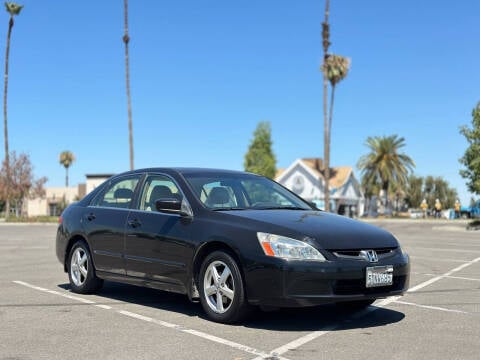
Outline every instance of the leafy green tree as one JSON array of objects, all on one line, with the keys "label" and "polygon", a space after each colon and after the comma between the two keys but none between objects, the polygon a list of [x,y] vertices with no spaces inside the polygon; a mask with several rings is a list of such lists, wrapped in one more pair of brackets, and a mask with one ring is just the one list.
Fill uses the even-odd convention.
[{"label": "leafy green tree", "polygon": [[424,198],[424,189],[423,191],[424,180],[422,177],[418,177],[414,175],[409,175],[406,188],[406,195],[405,200],[409,207],[414,208],[419,208],[421,203]]},{"label": "leafy green tree", "polygon": [[467,186],[470,192],[480,195],[480,101],[472,112],[472,129],[467,126],[463,126],[460,128],[460,132],[466,139],[469,145],[465,152],[463,157],[458,161],[466,168],[460,170],[460,175],[467,180]]},{"label": "leafy green tree", "polygon": [[276,172],[276,159],[272,150],[271,127],[269,122],[260,122],[257,126],[248,150],[245,156],[244,163],[245,172],[246,171],[262,175],[273,179]]},{"label": "leafy green tree", "polygon": [[133,136],[133,131],[132,110],[131,101],[130,82],[129,59],[129,43],[130,39],[128,29],[128,0],[124,0],[124,35],[122,39],[124,43],[125,47],[125,76],[126,82],[127,104],[128,119],[129,139],[129,150],[130,166],[130,170],[134,170],[134,159]]},{"label": "leafy green tree", "polygon": [[384,203],[386,207],[388,203],[388,192],[391,186],[395,184],[399,187],[404,187],[407,183],[408,176],[411,172],[415,165],[414,161],[406,154],[399,151],[405,146],[405,139],[397,135],[372,137],[367,137],[366,146],[370,149],[369,153],[362,156],[359,160],[357,166],[362,171],[363,183],[371,187],[379,184],[385,195]]},{"label": "leafy green tree", "polygon": [[66,171],[65,186],[68,187],[69,185],[69,179],[68,172],[69,168],[76,159],[74,154],[70,151],[66,150],[66,151],[61,152],[59,158],[59,163],[64,166],[64,167]]},{"label": "leafy green tree", "polygon": [[[328,49],[331,44],[330,39],[330,26],[329,21],[330,5],[330,1],[326,0],[325,4],[324,21],[322,24],[322,42],[324,53],[323,63],[321,67],[323,78],[323,96],[324,130],[324,163],[325,169],[324,173],[325,185],[325,210],[330,212],[330,192],[329,188],[330,174],[330,155],[331,133],[335,88],[337,84],[347,76],[350,65],[350,60],[339,55],[329,54]],[[328,106],[328,82],[331,86],[331,91],[330,106]]]},{"label": "leafy green tree", "polygon": [[[10,16],[7,35],[5,62],[4,85],[3,111],[4,113],[4,133],[5,155],[4,163],[6,167],[6,177],[7,183],[5,184],[7,193],[9,191],[10,167],[8,133],[7,106],[9,64],[10,43],[12,29],[14,25],[14,16],[19,15],[23,7],[13,2],[5,2],[6,11],[8,12]],[[5,218],[8,219],[10,211],[10,200],[7,195],[5,202]]]},{"label": "leafy green tree", "polygon": [[373,208],[377,207],[372,202],[373,197],[378,195],[380,190],[380,186],[378,184],[372,183],[367,182],[365,177],[364,176],[361,180],[361,185],[366,201],[365,206],[365,210],[368,214]]},{"label": "leafy green tree", "polygon": [[424,195],[423,198],[425,198],[429,207],[433,207],[436,199],[439,199],[442,204],[442,208],[452,208],[458,195],[456,189],[451,188],[448,182],[441,177],[427,176],[424,180],[424,186],[423,191]]}]

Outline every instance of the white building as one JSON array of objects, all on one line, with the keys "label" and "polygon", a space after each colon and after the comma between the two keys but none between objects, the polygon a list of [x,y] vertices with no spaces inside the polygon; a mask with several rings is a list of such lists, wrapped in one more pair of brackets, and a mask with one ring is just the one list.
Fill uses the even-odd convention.
[{"label": "white building", "polygon": [[82,197],[94,190],[94,189],[100,185],[109,178],[115,174],[87,174],[86,177],[86,185],[85,183],[86,188],[86,192],[85,193]]},{"label": "white building", "polygon": [[[315,203],[317,207],[323,209],[325,202],[324,190],[325,186],[323,162],[321,158],[305,158],[298,159],[286,169],[280,169],[276,175],[275,180],[306,200]],[[359,183],[355,177],[352,166],[342,166],[340,167],[332,167],[330,173],[330,190],[331,210],[340,214],[352,216],[357,216],[363,213],[364,207],[364,197]]]},{"label": "white building", "polygon": [[45,196],[41,198],[27,199],[24,203],[24,212],[27,217],[39,216],[58,216],[64,206],[71,203],[79,200],[89,193],[106,180],[112,176],[112,174],[86,174],[86,182],[72,187],[45,187]]}]

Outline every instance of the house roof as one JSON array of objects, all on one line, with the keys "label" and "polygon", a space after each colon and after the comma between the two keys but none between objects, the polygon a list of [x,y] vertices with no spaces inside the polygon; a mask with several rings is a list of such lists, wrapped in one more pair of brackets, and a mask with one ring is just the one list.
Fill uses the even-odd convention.
[{"label": "house roof", "polygon": [[[329,183],[331,188],[338,188],[344,185],[348,180],[354,169],[350,166],[339,166],[337,167],[331,167],[330,176],[330,181]],[[323,159],[319,158],[303,158],[298,160],[305,166],[309,168],[318,178],[324,178],[323,171],[324,173]],[[275,178],[277,179],[288,169],[278,169]]]}]

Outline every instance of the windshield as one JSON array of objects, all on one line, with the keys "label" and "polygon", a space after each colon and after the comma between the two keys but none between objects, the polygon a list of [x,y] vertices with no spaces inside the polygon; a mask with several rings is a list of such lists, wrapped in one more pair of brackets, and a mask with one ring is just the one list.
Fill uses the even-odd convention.
[{"label": "windshield", "polygon": [[278,184],[264,177],[251,174],[216,174],[212,175],[198,174],[184,174],[185,178],[192,188],[197,199],[208,208],[216,210],[275,209],[284,209],[313,210],[308,204]]}]

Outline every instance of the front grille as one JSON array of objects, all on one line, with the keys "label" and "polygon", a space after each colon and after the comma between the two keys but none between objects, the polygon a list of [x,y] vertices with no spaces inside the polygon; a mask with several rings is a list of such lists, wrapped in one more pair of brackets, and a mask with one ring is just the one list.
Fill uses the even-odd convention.
[{"label": "front grille", "polygon": [[[333,255],[338,258],[351,259],[364,260],[364,259],[360,254],[362,250],[368,250],[366,249],[352,249],[350,250],[330,250]],[[373,249],[377,254],[379,260],[387,258],[394,255],[397,248],[393,247],[394,248],[387,248]]]},{"label": "front grille", "polygon": [[393,276],[393,284],[389,286],[376,287],[370,288],[366,288],[365,280],[364,278],[360,279],[339,280],[335,281],[333,288],[334,294],[339,295],[349,295],[366,294],[364,295],[372,294],[387,293],[393,291],[398,291],[403,289],[405,285],[406,278],[405,274],[400,276]]}]

